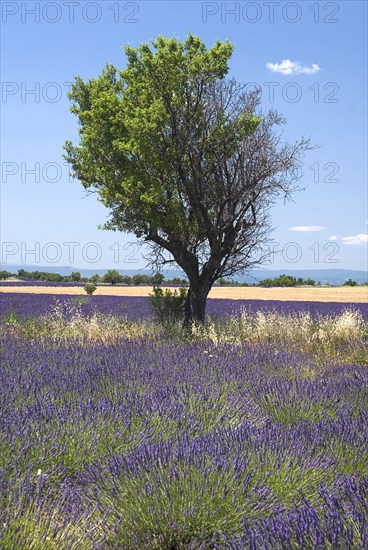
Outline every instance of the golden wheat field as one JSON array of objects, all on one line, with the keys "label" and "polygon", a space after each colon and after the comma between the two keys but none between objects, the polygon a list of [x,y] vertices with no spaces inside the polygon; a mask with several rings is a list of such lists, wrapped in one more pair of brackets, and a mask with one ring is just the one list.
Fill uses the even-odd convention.
[{"label": "golden wheat field", "polygon": [[[209,298],[232,299],[271,300],[294,301],[342,302],[359,303],[368,303],[368,286],[362,287],[294,288],[270,288],[248,287],[214,287],[209,294]],[[83,287],[61,287],[33,286],[21,286],[17,287],[13,286],[6,287],[2,285],[0,292],[6,292],[65,295],[79,295],[84,294]],[[95,295],[132,296],[147,296],[153,291],[151,286],[120,287],[108,286],[98,286]]]}]

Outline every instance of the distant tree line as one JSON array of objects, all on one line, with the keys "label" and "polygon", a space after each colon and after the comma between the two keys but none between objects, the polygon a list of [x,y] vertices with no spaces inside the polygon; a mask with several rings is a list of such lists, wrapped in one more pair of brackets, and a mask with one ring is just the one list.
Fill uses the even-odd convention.
[{"label": "distant tree line", "polygon": [[41,271],[27,271],[21,268],[16,274],[6,271],[0,271],[0,280],[8,279],[12,276],[26,280],[45,282],[57,282],[94,283],[110,284],[139,285],[161,285],[165,281],[166,284],[187,284],[187,280],[176,277],[167,281],[162,273],[158,273],[151,275],[144,274],[124,275],[120,274],[117,270],[110,270],[102,276],[96,273],[90,277],[82,277],[80,272],[72,272],[71,275],[62,275],[57,273],[53,273]]},{"label": "distant tree line", "polygon": [[165,281],[165,276],[161,273],[156,273],[152,275],[143,274],[125,275],[120,274],[117,270],[110,270],[101,277],[97,274],[90,277],[90,281],[95,284],[98,283],[109,283],[113,285],[117,284],[130,285],[150,285],[154,286],[161,285],[165,282],[165,284],[183,284],[185,285],[189,282],[185,279],[181,279],[177,277]]},{"label": "distant tree line", "polygon": [[27,271],[23,269],[19,269],[17,273],[17,277],[22,279],[46,282],[88,282],[90,278],[83,278],[80,272],[72,272],[71,275],[62,275],[57,273],[53,273],[41,271]]},{"label": "distant tree line", "polygon": [[124,275],[120,274],[117,270],[110,270],[101,277],[97,274],[93,275],[90,279],[94,284],[99,283],[109,283],[113,285],[117,284],[132,285],[160,285],[164,282],[164,277],[161,273],[157,273],[153,275],[140,274],[136,274],[132,276],[128,275]]},{"label": "distant tree line", "polygon": [[304,279],[300,277],[296,278],[289,275],[283,274],[278,277],[274,279],[269,278],[265,279],[260,282],[260,286],[269,287],[292,287],[304,285],[313,286],[317,283],[315,281],[309,278],[308,279]]},{"label": "distant tree line", "polygon": [[[316,283],[317,282],[310,278],[304,279],[300,277],[296,278],[289,275],[283,274],[276,278],[268,278],[264,279],[259,282],[252,283],[250,284],[246,282],[236,282],[223,278],[218,281],[218,284],[222,286],[246,286],[269,287],[285,287],[308,286],[314,286],[317,284],[319,287],[321,284],[320,282]],[[351,279],[346,280],[342,286],[364,286],[368,285],[368,282],[363,283],[359,283]],[[335,286],[329,284],[326,286]]]},{"label": "distant tree line", "polygon": [[305,285],[313,286],[317,283],[310,278],[306,279],[301,278],[296,278],[289,275],[283,274],[278,277],[273,279],[269,278],[250,284],[246,282],[239,283],[235,283],[225,279],[220,279],[219,282],[220,285],[229,285],[250,286],[273,287],[292,287],[296,286]]},{"label": "distant tree line", "polygon": [[[178,277],[170,279],[166,279],[162,273],[156,273],[153,275],[142,274],[126,275],[119,274],[118,270],[110,270],[102,276],[96,273],[90,277],[82,277],[80,272],[73,272],[69,275],[64,275],[41,271],[28,271],[21,269],[15,274],[4,270],[0,271],[0,280],[4,280],[15,277],[27,280],[46,282],[67,282],[101,284],[109,284],[114,285],[118,284],[127,285],[149,285],[155,286],[165,284],[188,285],[187,279]],[[224,286],[249,286],[272,287],[293,287],[305,285],[311,286],[315,286],[316,282],[310,278],[304,279],[300,277],[298,278],[289,275],[283,274],[276,278],[267,278],[255,283],[240,282],[236,282],[223,278],[218,280],[217,285]],[[349,279],[343,283],[343,286],[359,286],[359,282]],[[361,283],[366,286],[368,283]]]},{"label": "distant tree line", "polygon": [[13,276],[13,274],[7,271],[3,271],[5,270],[1,271],[0,272],[0,280],[4,280],[9,278]]},{"label": "distant tree line", "polygon": [[350,278],[351,279],[349,279],[343,283],[343,286],[358,286],[358,283]]}]

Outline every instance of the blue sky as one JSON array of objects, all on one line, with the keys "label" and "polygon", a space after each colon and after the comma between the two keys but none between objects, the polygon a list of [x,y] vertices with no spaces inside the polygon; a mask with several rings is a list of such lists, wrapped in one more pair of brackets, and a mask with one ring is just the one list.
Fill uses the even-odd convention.
[{"label": "blue sky", "polygon": [[64,141],[77,139],[77,119],[69,112],[68,87],[77,75],[86,79],[98,76],[108,61],[124,69],[125,57],[121,46],[128,44],[135,46],[154,39],[158,34],[183,39],[190,32],[200,36],[209,48],[218,39],[232,41],[235,46],[228,74],[241,81],[261,85],[263,109],[275,108],[287,118],[282,138],[292,142],[304,135],[320,146],[305,158],[302,183],[306,190],[294,195],[294,202],[275,206],[273,210],[274,231],[272,248],[279,251],[266,267],[273,269],[313,269],[334,268],[367,269],[367,90],[366,67],[367,35],[366,31],[367,5],[365,1],[331,2],[257,2],[145,1],[123,2],[111,0],[96,2],[80,1],[20,2],[2,0],[2,81],[1,214],[2,268],[11,263],[107,268],[138,269],[145,265],[144,251],[137,247],[135,236],[98,230],[97,226],[107,220],[108,212],[98,201],[95,195],[87,196],[79,182],[70,180],[68,167],[62,158]]}]

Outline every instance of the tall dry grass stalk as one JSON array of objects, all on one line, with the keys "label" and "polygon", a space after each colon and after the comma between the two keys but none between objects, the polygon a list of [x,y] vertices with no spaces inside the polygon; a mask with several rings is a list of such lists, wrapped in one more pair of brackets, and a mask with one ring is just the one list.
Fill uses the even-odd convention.
[{"label": "tall dry grass stalk", "polygon": [[282,346],[287,349],[313,355],[321,361],[333,357],[338,360],[352,360],[359,355],[359,360],[368,363],[367,352],[368,328],[360,312],[352,309],[345,310],[340,316],[321,316],[314,320],[308,312],[293,313],[288,315],[281,314],[276,311],[250,313],[244,308],[239,315],[214,319],[208,318],[204,326],[194,326],[189,337],[179,322],[168,332],[153,320],[134,322],[112,314],[103,314],[96,312],[88,316],[82,314],[82,304],[71,302],[64,304],[57,302],[50,315],[24,322],[15,320],[2,326],[15,333],[22,333],[31,338],[41,337],[109,343],[122,339],[141,339],[201,342],[209,342],[215,346],[223,344],[241,345],[248,344],[255,345]]},{"label": "tall dry grass stalk", "polygon": [[239,316],[230,317],[225,320],[209,320],[204,328],[199,326],[194,328],[192,337],[196,340],[208,339],[214,344],[229,343],[234,345],[247,343],[256,345],[261,344],[276,346],[282,344],[288,349],[315,355],[322,359],[333,356],[337,359],[346,359],[354,356],[357,347],[361,350],[367,347],[368,328],[360,312],[350,309],[345,310],[340,316],[321,316],[315,319],[307,312],[285,315],[275,312],[258,312],[252,315],[244,309]]}]

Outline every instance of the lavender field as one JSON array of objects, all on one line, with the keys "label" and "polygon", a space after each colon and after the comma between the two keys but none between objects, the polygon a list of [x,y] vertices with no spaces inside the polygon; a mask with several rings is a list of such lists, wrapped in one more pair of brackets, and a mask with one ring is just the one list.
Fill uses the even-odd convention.
[{"label": "lavender field", "polygon": [[[83,314],[89,315],[95,311],[102,313],[123,316],[132,321],[140,321],[152,317],[152,313],[149,308],[147,297],[105,296],[93,296],[88,299],[86,295],[79,297],[71,297],[67,295],[28,294],[12,293],[0,293],[0,316],[5,317],[12,311],[17,315],[23,318],[48,314],[54,309],[56,303],[66,304],[79,304]],[[209,299],[207,303],[207,314],[213,317],[236,315],[244,308],[251,312],[262,311],[266,312],[273,311],[283,314],[289,314],[307,310],[315,319],[319,313],[323,316],[330,315],[340,315],[345,309],[353,309],[360,312],[366,322],[368,319],[368,303],[351,303],[304,301],[295,301],[291,302],[272,300],[253,300]]]},{"label": "lavender field", "polygon": [[90,299],[13,294],[1,295],[0,388],[0,547],[6,549],[252,549],[363,549],[368,547],[368,398],[368,313],[366,304],[302,303],[210,300],[208,304],[209,323],[189,338],[176,327],[168,334],[156,322],[145,298],[125,298],[94,296]]}]

